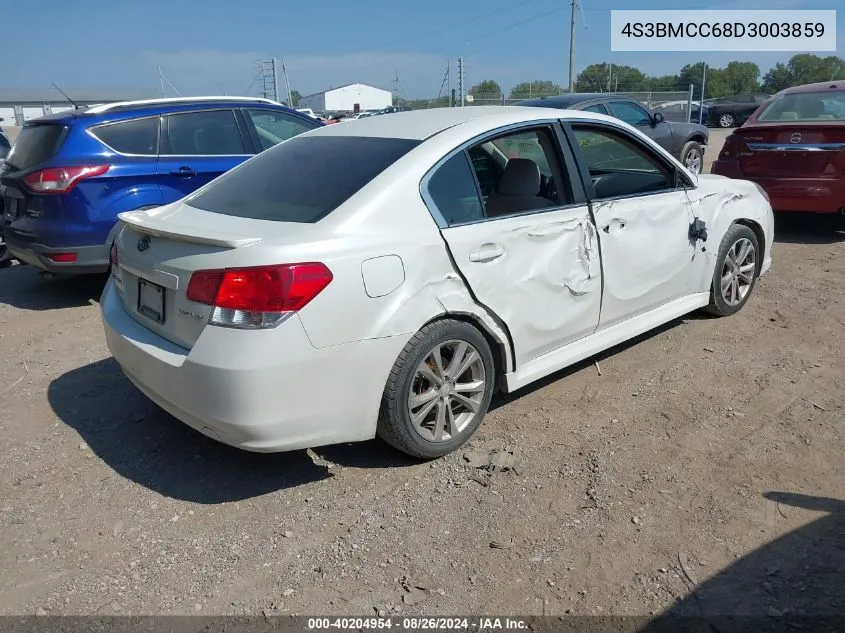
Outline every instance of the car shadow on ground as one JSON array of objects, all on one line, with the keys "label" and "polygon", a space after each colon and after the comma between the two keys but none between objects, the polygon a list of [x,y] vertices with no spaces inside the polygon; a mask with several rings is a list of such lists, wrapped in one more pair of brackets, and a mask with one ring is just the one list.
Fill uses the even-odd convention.
[{"label": "car shadow on ground", "polygon": [[801,213],[776,213],[775,218],[775,242],[782,243],[807,244],[833,244],[845,241],[845,217],[830,215],[821,215]]},{"label": "car shadow on ground", "polygon": [[566,378],[585,369],[592,368],[592,371],[597,371],[594,366],[598,365],[600,371],[602,361],[630,348],[634,347],[647,340],[662,333],[673,329],[687,322],[700,319],[710,319],[716,317],[700,311],[689,314],[664,324],[601,352],[596,355],[553,373],[532,383],[517,391],[509,393],[499,392],[493,397],[490,407],[490,411],[507,405],[534,392],[545,388],[551,384]]},{"label": "car shadow on ground", "polygon": [[[303,451],[269,454],[251,453],[221,444],[191,429],[153,404],[127,380],[112,357],[71,371],[54,380],[48,388],[48,400],[57,417],[77,431],[91,450],[120,475],[164,496],[205,504],[238,501],[332,477],[335,471],[321,460],[319,466]],[[340,445],[316,449],[316,453],[330,463],[341,467],[372,468],[411,466],[420,462],[407,457],[378,440]]]},{"label": "car shadow on ground", "polygon": [[641,633],[654,633],[666,631],[715,631],[722,633],[769,631],[845,631],[845,501],[786,492],[768,492],[763,495],[769,500],[776,519],[787,516],[797,508],[825,513],[813,521],[776,539],[745,556],[704,582],[696,585],[692,592],[640,629]]},{"label": "car shadow on ground", "polygon": [[43,278],[34,266],[16,264],[0,270],[0,303],[5,303],[18,309],[44,311],[89,305],[91,301],[98,301],[105,285],[106,275],[87,275],[58,277],[51,279]]}]

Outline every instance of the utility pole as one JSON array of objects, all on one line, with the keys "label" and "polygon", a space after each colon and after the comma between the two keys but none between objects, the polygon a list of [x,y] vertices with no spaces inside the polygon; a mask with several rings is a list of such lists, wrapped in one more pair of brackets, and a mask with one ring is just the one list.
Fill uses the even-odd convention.
[{"label": "utility pole", "polygon": [[706,80],[706,69],[707,65],[704,61],[702,72],[702,80],[700,100],[699,115],[699,124],[702,124],[703,117],[704,103],[705,88]]},{"label": "utility pole", "polygon": [[164,98],[165,96],[164,81],[164,77],[162,71],[161,66],[159,66],[158,69],[160,81],[160,87],[161,97]]},{"label": "utility pole", "polygon": [[609,93],[611,91],[612,77],[612,63],[610,63],[609,66],[608,82],[607,89]]},{"label": "utility pole", "polygon": [[574,42],[575,20],[575,13],[577,0],[571,0],[571,12],[570,35],[569,66],[569,92],[570,94],[574,92]]},{"label": "utility pole", "polygon": [[459,56],[458,61],[458,90],[460,103],[460,107],[464,107],[465,103],[464,82],[464,67],[463,58]]},{"label": "utility pole", "polygon": [[289,81],[284,58],[282,58],[281,61],[282,69],[287,97],[287,101],[288,107],[295,107],[292,102],[292,98]]}]

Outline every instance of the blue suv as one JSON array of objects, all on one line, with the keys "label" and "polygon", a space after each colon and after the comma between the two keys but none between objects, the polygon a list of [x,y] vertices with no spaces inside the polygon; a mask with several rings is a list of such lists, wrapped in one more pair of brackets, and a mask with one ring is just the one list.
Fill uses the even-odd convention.
[{"label": "blue suv", "polygon": [[26,122],[0,172],[0,193],[4,210],[1,227],[10,255],[50,273],[94,273],[108,271],[110,248],[119,213],[156,207],[178,200],[252,156],[280,142],[323,125],[320,121],[266,99],[219,97],[201,97],[115,103],[68,111]]}]

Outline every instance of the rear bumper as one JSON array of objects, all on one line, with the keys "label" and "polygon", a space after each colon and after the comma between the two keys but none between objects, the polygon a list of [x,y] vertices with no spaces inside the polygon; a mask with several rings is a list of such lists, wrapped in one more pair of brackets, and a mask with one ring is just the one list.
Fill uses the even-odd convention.
[{"label": "rear bumper", "polygon": [[[36,267],[47,272],[80,274],[101,273],[108,271],[109,267],[109,248],[105,245],[55,248],[34,242],[29,242],[19,239],[13,231],[9,231],[7,227],[4,231],[4,237],[10,254],[22,262]],[[74,262],[55,262],[50,256],[62,253],[73,253],[77,256]]]},{"label": "rear bumper", "polygon": [[207,326],[190,351],[167,341],[137,322],[125,310],[112,280],[108,281],[100,303],[108,348],[126,375],[146,396],[182,422],[216,440],[252,452],[274,452],[374,438],[382,393],[390,371],[408,337],[386,337],[320,349],[313,347],[296,315],[272,330],[249,331]]},{"label": "rear bumper", "polygon": [[773,210],[787,212],[793,211],[826,214],[839,213],[845,206],[845,180],[812,178],[758,177],[750,176],[742,172],[737,162],[733,160],[715,160],[711,169],[712,173],[738,179],[748,180],[761,186],[769,197]]}]

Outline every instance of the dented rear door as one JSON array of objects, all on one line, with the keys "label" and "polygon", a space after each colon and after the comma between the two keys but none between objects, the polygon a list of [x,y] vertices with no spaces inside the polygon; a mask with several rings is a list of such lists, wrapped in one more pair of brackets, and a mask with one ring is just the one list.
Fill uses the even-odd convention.
[{"label": "dented rear door", "polygon": [[477,299],[505,323],[513,338],[517,368],[529,361],[592,333],[597,327],[601,302],[601,274],[596,233],[586,205],[519,216],[505,217],[472,224],[447,228],[442,231],[456,264]]}]

